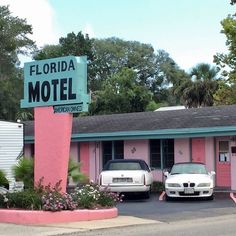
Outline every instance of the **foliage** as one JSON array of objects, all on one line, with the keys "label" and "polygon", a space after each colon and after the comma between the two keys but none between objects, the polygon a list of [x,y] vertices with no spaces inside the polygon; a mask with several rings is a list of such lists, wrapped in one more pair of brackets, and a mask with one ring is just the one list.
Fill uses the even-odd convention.
[{"label": "foliage", "polygon": [[16,114],[20,112],[20,100],[23,94],[23,81],[22,79],[23,75],[22,71],[19,67],[20,64],[18,56],[21,54],[27,54],[33,51],[35,48],[34,42],[28,37],[32,32],[32,26],[27,24],[25,19],[21,19],[17,17],[12,16],[9,10],[8,6],[0,6],[0,89],[0,119],[7,120],[16,120]]},{"label": "foliage", "polygon": [[20,99],[22,98],[23,90],[23,80],[21,80],[17,78],[9,78],[11,79],[0,80],[0,101],[1,99],[0,108],[0,119],[7,120],[16,120],[16,114],[21,111],[20,110]]},{"label": "foliage", "polygon": [[[89,39],[87,35],[83,36],[80,31],[77,35],[72,32],[65,37],[59,40],[59,45],[47,45],[35,54],[35,59],[44,59],[57,56],[70,55],[88,55],[88,70],[89,88],[92,92],[93,103],[90,106],[90,115],[97,114],[141,111],[145,111],[147,104],[153,100],[157,103],[162,102],[166,99],[173,105],[179,102],[179,99],[173,99],[173,95],[169,92],[168,85],[173,82],[186,75],[185,71],[179,69],[176,64],[164,50],[159,50],[155,53],[153,48],[150,44],[145,44],[135,41],[125,41],[118,38],[96,39]],[[107,102],[114,93],[113,89],[116,89],[115,85],[124,79],[132,84],[127,93],[121,93],[113,97],[113,101]],[[131,95],[133,98],[134,107],[130,106],[129,102]],[[130,73],[136,74],[131,79]],[[141,96],[141,102],[138,100]],[[121,106],[118,105],[122,102]],[[111,89],[111,95],[109,92]]]},{"label": "foliage", "polygon": [[196,65],[196,67],[192,68],[191,73],[190,71],[191,79],[187,79],[183,80],[175,91],[175,93],[179,94],[185,106],[189,108],[194,107],[212,106],[214,103],[214,95],[218,88],[218,81],[217,76],[218,70],[214,67],[212,67],[208,64],[203,63]]},{"label": "foliage", "polygon": [[25,189],[33,189],[34,185],[34,162],[32,158],[21,158],[18,163],[14,166],[13,167],[13,173],[15,177],[16,181],[17,180],[23,181]]},{"label": "foliage", "polygon": [[164,183],[159,181],[154,181],[151,187],[151,191],[155,193],[156,192],[161,192],[165,190]]},{"label": "foliage", "polygon": [[103,114],[113,113],[136,112],[146,111],[145,110],[148,104],[151,99],[151,94],[146,87],[137,83],[137,74],[128,68],[123,68],[122,70],[108,79],[103,83],[103,89],[97,92],[95,96],[96,97],[94,101],[91,105],[89,110],[90,114]]},{"label": "foliage", "polygon": [[49,59],[50,58],[66,56],[70,55],[77,56],[82,56],[86,55],[87,56],[89,61],[94,59],[93,58],[92,45],[93,40],[89,39],[89,38],[88,34],[85,35],[84,36],[80,30],[77,35],[73,32],[66,35],[68,36],[64,37],[59,38],[59,44],[57,45],[48,45],[44,46],[41,50],[35,50],[34,55],[34,59],[37,60]]},{"label": "foliage", "polygon": [[5,206],[5,208],[15,208],[31,210],[38,210],[42,209],[41,196],[38,192],[33,189],[27,189],[23,191],[9,192],[4,196],[4,204],[2,203],[1,205]]},{"label": "foliage", "polygon": [[123,195],[120,195],[116,193],[112,192],[111,193],[108,189],[104,189],[106,190],[100,191],[100,195],[98,199],[98,205],[100,205],[102,207],[112,207],[119,203],[120,202],[122,202]]},{"label": "foliage", "polygon": [[121,201],[122,197],[119,197],[119,195],[114,193],[109,192],[108,190],[102,191],[100,190],[98,185],[91,183],[86,185],[81,188],[76,188],[72,194],[71,192],[72,199],[76,202],[78,203],[78,208],[83,208],[92,209],[104,207],[110,207],[114,206],[119,202]]},{"label": "foliage", "polygon": [[70,158],[69,160],[68,169],[68,180],[71,177],[74,183],[78,184],[79,183],[88,183],[89,181],[89,180],[88,176],[82,173],[80,169],[81,165],[79,162],[77,162]]},{"label": "foliage", "polygon": [[9,192],[5,194],[0,194],[0,207],[5,208],[13,208],[33,210],[58,211],[66,210],[85,209],[96,209],[113,207],[122,200],[122,195],[120,198],[117,194],[109,192],[108,190],[104,191],[100,190],[98,185],[92,184],[88,184],[80,188],[76,188],[71,194],[61,192],[60,181],[52,188],[50,184],[47,186],[43,186],[41,180],[38,185],[35,189],[28,189],[23,191],[15,192]]},{"label": "foliage", "polygon": [[227,105],[236,104],[236,84],[234,83],[230,85],[228,84],[224,81],[220,81],[219,83],[219,87],[215,94],[214,95],[214,101],[215,105]]},{"label": "foliage", "polygon": [[0,170],[0,186],[5,187],[5,188],[9,186],[9,182],[7,178],[6,177],[6,173],[5,175],[4,171]]},{"label": "foliage", "polygon": [[0,79],[9,78],[9,75],[15,74],[16,70],[15,67],[19,61],[17,56],[20,54],[26,54],[30,50],[34,49],[34,42],[30,39],[28,37],[29,34],[32,34],[32,26],[27,24],[25,19],[21,19],[17,17],[12,16],[9,10],[9,6],[0,6]]},{"label": "foliage", "polygon": [[[23,156],[15,166],[13,166],[13,173],[16,179],[24,182],[24,186],[26,189],[30,188],[34,188],[34,160],[31,158],[24,158]],[[88,183],[89,181],[88,176],[87,176],[80,171],[80,163],[76,162],[71,159],[69,160],[68,171],[68,177],[71,177],[73,181],[77,184],[80,183]]]},{"label": "foliage", "polygon": [[158,104],[154,101],[150,101],[146,107],[146,111],[154,111],[159,108],[160,108],[161,104]]},{"label": "foliage", "polygon": [[41,185],[38,186],[38,192],[42,192],[42,199],[41,197],[42,203],[42,209],[46,211],[53,211],[70,210],[74,210],[78,207],[77,202],[73,201],[71,194],[63,193],[61,191],[60,185],[61,181],[59,181],[53,188],[49,185],[45,187]]},{"label": "foliage", "polygon": [[221,23],[223,30],[220,32],[226,35],[226,45],[228,48],[228,54],[219,53],[214,56],[214,62],[223,69],[223,75],[225,76],[229,76],[229,80],[232,82],[236,82],[236,15],[229,15],[228,17],[224,19]]}]

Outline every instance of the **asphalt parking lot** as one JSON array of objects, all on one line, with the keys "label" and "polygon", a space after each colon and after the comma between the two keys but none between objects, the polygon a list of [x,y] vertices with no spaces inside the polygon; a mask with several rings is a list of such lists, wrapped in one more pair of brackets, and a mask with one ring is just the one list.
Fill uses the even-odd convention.
[{"label": "asphalt parking lot", "polygon": [[152,194],[149,200],[140,198],[139,196],[128,196],[124,198],[122,203],[118,204],[119,215],[128,216],[133,216],[148,219],[156,220],[166,222],[171,222],[181,220],[194,219],[208,217],[220,216],[228,214],[236,214],[236,205],[230,197],[230,193],[215,193],[215,200],[191,199],[187,199],[175,200],[168,202],[164,200],[159,201],[159,194]]}]

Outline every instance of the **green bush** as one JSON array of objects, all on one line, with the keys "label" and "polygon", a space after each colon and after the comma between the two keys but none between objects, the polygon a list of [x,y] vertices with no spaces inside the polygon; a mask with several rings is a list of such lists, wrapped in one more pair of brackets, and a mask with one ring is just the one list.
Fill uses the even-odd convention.
[{"label": "green bush", "polygon": [[9,186],[9,181],[8,181],[4,172],[5,171],[0,170],[0,186],[5,187],[3,188],[8,188]]},{"label": "green bush", "polygon": [[154,193],[158,192],[161,192],[165,190],[164,183],[159,181],[154,181],[151,188],[152,192],[156,192]]},{"label": "green bush", "polygon": [[[23,181],[25,190],[26,189],[30,189],[34,188],[34,160],[31,158],[22,158],[13,168],[12,170],[16,180],[21,181]],[[89,179],[87,175],[81,173],[80,168],[80,163],[77,162],[71,159],[69,160],[68,171],[68,178],[72,178],[73,182],[77,184],[80,183],[86,184],[89,183]]]},{"label": "green bush", "polygon": [[84,183],[86,184],[89,183],[89,179],[88,176],[82,173],[81,174],[80,166],[81,168],[81,164],[77,162],[72,159],[69,159],[68,170],[68,179],[71,178],[75,184]]},{"label": "green bush", "polygon": [[13,173],[15,177],[15,179],[19,181],[23,181],[25,190],[26,189],[33,189],[34,187],[34,161],[33,159],[23,158],[14,166],[13,167]]},{"label": "green bush", "polygon": [[60,180],[53,188],[49,185],[45,187],[39,183],[38,187],[34,189],[27,189],[22,191],[16,192],[9,192],[5,194],[0,194],[0,208],[11,208],[22,209],[35,210],[56,211],[66,210],[85,209],[94,209],[114,207],[116,204],[122,200],[122,195],[121,197],[117,194],[107,191],[108,190],[102,191],[100,190],[98,185],[92,184],[87,184],[81,188],[77,188],[70,194],[60,192]]},{"label": "green bush", "polygon": [[4,203],[5,204],[1,204],[4,205],[8,208],[14,208],[32,210],[38,210],[42,209],[42,207],[41,194],[40,194],[32,189],[27,189],[27,190],[15,192],[9,192],[5,195],[5,199],[3,199]]},{"label": "green bush", "polygon": [[120,198],[118,194],[110,192],[106,190],[103,191],[99,189],[99,186],[95,184],[90,183],[80,188],[76,188],[71,194],[73,200],[78,203],[78,208],[84,209],[83,208],[89,209],[102,208],[113,207],[119,202],[122,200],[122,195]]}]

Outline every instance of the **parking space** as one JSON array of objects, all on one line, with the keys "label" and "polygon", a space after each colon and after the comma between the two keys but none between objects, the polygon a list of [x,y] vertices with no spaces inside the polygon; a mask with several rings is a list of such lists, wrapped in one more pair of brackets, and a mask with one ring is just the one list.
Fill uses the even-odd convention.
[{"label": "parking space", "polygon": [[230,198],[230,193],[215,193],[215,200],[191,199],[187,199],[175,200],[168,202],[164,200],[159,200],[160,194],[152,194],[150,199],[146,200],[141,198],[137,196],[129,196],[125,198],[123,202],[118,205],[119,215],[126,215],[149,219],[157,220],[167,222],[189,219],[209,217],[224,215],[229,214],[236,214],[236,205],[234,201]]}]

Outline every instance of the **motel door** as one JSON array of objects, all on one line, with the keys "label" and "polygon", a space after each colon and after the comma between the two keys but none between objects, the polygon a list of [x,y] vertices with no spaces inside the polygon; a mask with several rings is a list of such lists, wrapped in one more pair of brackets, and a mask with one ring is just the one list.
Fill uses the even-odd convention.
[{"label": "motel door", "polygon": [[203,138],[193,138],[192,141],[192,162],[198,162],[205,163],[205,139]]},{"label": "motel door", "polygon": [[231,185],[231,171],[230,152],[229,141],[225,140],[219,140],[217,141],[216,162],[216,186],[221,187],[230,187]]}]

